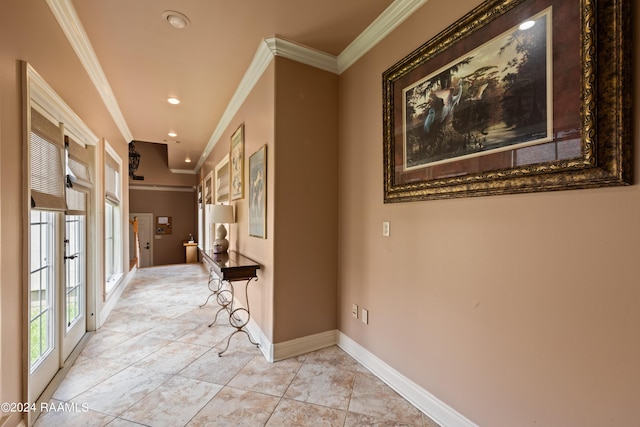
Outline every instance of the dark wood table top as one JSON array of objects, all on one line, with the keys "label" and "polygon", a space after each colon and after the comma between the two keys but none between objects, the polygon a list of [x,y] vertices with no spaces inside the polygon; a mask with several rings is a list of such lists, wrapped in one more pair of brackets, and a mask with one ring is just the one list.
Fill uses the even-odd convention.
[{"label": "dark wood table top", "polygon": [[239,280],[248,280],[257,277],[257,271],[261,266],[253,260],[235,251],[229,251],[225,253],[216,254],[211,250],[202,250],[203,255],[212,262],[212,267],[217,274],[224,280],[232,281]]}]

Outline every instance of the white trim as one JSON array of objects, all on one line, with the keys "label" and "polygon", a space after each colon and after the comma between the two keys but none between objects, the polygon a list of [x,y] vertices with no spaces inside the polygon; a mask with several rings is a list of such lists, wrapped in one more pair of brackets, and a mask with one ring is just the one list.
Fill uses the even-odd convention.
[{"label": "white trim", "polygon": [[[260,351],[264,354],[263,355],[268,362],[274,362],[273,354],[274,352],[274,347],[257,323],[250,317],[249,323],[245,327],[248,333],[254,341],[258,343]],[[238,300],[234,298],[234,305],[238,305]]]},{"label": "white trim", "polygon": [[274,56],[280,56],[339,75],[351,66],[419,8],[429,0],[395,0],[386,10],[337,57],[323,52],[306,47],[278,37],[265,38],[259,46],[252,62],[245,73],[243,78],[195,166],[194,170],[199,170],[245,100],[272,60]]},{"label": "white trim", "polygon": [[336,344],[338,331],[336,330],[332,330],[304,337],[273,345],[274,349],[273,359],[276,361],[282,360],[328,347]]},{"label": "white trim", "polygon": [[188,174],[195,175],[196,173],[196,171],[195,170],[185,169],[170,169],[170,172],[178,174]]},{"label": "white trim", "polygon": [[336,57],[327,53],[307,47],[285,39],[277,37],[263,39],[271,51],[273,56],[279,56],[326,71],[330,72],[334,74],[338,74],[338,62]]},{"label": "white trim", "polygon": [[428,0],[395,0],[393,3],[339,54],[337,59],[338,65],[338,74],[342,73],[346,70],[403,22],[418,9],[425,4]]},{"label": "white trim", "polygon": [[[193,170],[170,170],[174,173],[194,174],[200,169],[208,156],[255,85],[275,56],[280,56],[327,71],[340,75],[419,8],[429,0],[396,0],[351,43],[338,57],[276,37],[265,38],[259,45],[252,61],[203,151]],[[65,35],[88,74],[126,142],[134,139],[130,131],[113,92],[88,37],[70,0],[46,0]]]},{"label": "white trim", "polygon": [[117,172],[121,174],[122,172],[122,160],[120,156],[117,152],[110,144],[106,139],[105,142],[105,152],[109,154],[113,159],[115,161],[119,164],[119,169],[121,170],[117,171]]},{"label": "white trim", "polygon": [[96,329],[100,329],[117,303],[120,297],[129,284],[134,275],[137,270],[135,266],[125,275],[120,277],[120,281],[111,291],[108,295],[107,299],[100,309],[99,315],[96,320]]},{"label": "white trim", "polygon": [[66,131],[72,134],[74,138],[77,142],[89,145],[97,145],[99,139],[82,120],[51,87],[47,83],[28,62],[26,65],[26,70],[29,80],[30,99],[48,115],[57,121],[56,125],[59,123],[64,123]]},{"label": "white trim", "polygon": [[147,186],[129,185],[129,191],[134,190],[157,191],[163,191],[186,192],[194,192],[196,188],[192,187],[178,187],[156,186]]},{"label": "white trim", "polygon": [[[443,427],[477,427],[477,425],[426,390],[419,386],[350,338],[338,330],[332,330],[276,344],[271,343],[257,324],[251,319],[246,327],[247,331],[254,341],[258,342],[261,351],[268,362],[274,362],[325,348],[336,344],[378,378],[384,382],[410,403]],[[233,305],[241,306],[236,298]]]},{"label": "white trim", "polygon": [[[259,326],[252,318],[246,326],[246,330],[253,340],[258,343],[260,350],[267,361],[271,363],[311,352],[337,344],[337,338],[338,330],[333,330],[324,332],[276,344],[271,343]],[[242,307],[238,300],[234,298],[234,307]]]},{"label": "white trim", "polygon": [[134,139],[129,129],[105,74],[102,68],[89,39],[77,14],[70,0],[46,0],[57,21],[88,74],[126,142]]},{"label": "white trim", "polygon": [[259,46],[250,65],[240,83],[207,144],[194,169],[199,170],[213,148],[219,140],[226,129],[259,79],[272,61],[273,57],[272,52],[266,43],[262,42]]},{"label": "white trim", "polygon": [[443,427],[477,427],[477,425],[424,389],[419,386],[347,336],[339,331],[337,345],[350,355],[398,393],[404,398]]}]

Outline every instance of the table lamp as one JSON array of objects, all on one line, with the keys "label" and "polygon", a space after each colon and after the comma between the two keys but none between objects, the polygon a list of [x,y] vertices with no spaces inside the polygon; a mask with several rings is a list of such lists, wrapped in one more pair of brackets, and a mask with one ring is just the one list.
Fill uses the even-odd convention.
[{"label": "table lamp", "polygon": [[215,239],[213,243],[213,252],[217,254],[220,253],[226,253],[230,244],[226,238],[227,234],[227,230],[224,224],[235,223],[233,206],[229,205],[212,205],[212,212],[211,221],[214,223],[219,224],[216,230]]}]

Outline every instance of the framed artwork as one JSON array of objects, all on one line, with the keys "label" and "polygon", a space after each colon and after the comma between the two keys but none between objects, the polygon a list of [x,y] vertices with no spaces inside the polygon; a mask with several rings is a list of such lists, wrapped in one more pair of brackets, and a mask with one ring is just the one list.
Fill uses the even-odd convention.
[{"label": "framed artwork", "polygon": [[267,177],[266,172],[267,146],[265,145],[249,157],[249,235],[255,237],[266,238],[266,181]]},{"label": "framed artwork", "polygon": [[243,181],[244,173],[244,126],[242,123],[231,136],[230,159],[230,186],[231,200],[243,199],[244,195],[244,185]]},{"label": "framed artwork", "polygon": [[485,2],[383,73],[383,96],[384,202],[395,202],[580,188],[629,184],[631,180],[630,72],[631,43],[629,1],[598,2],[594,0],[492,0]]},{"label": "framed artwork", "polygon": [[230,173],[229,156],[228,153],[215,167],[215,204],[221,204],[229,201],[230,183],[229,185],[230,179],[229,180]]}]

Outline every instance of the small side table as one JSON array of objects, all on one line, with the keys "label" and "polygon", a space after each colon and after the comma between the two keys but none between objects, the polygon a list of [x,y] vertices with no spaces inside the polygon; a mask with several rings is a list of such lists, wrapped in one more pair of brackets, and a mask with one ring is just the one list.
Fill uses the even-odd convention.
[{"label": "small side table", "polygon": [[194,242],[186,242],[188,243],[183,243],[183,245],[186,249],[186,263],[197,263],[198,261],[198,255],[197,246],[198,244]]},{"label": "small side table", "polygon": [[[261,268],[258,263],[234,251],[228,251],[227,253],[217,254],[210,250],[206,250],[202,252],[203,259],[210,265],[209,289],[213,293],[209,296],[216,295],[216,300],[220,307],[209,327],[213,326],[217,322],[218,314],[222,311],[226,311],[229,317],[229,324],[236,329],[228,338],[225,348],[217,354],[220,356],[229,348],[230,340],[236,333],[241,332],[246,334],[251,344],[259,346],[251,337],[245,328],[250,320],[250,314],[248,292],[249,283],[257,279],[257,270]],[[236,306],[235,297],[235,290],[232,282],[245,281],[245,292],[246,308]],[[216,290],[211,288],[212,278],[212,273],[218,277],[218,286]]]}]

